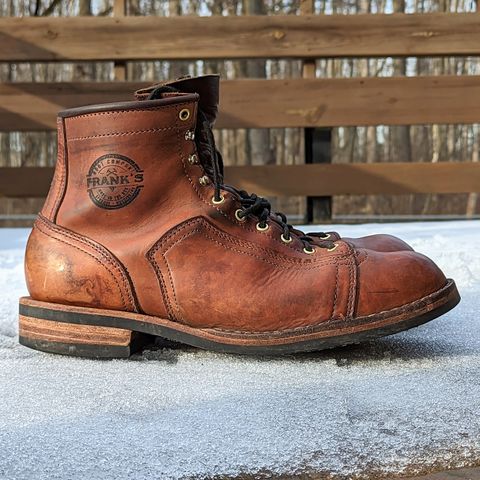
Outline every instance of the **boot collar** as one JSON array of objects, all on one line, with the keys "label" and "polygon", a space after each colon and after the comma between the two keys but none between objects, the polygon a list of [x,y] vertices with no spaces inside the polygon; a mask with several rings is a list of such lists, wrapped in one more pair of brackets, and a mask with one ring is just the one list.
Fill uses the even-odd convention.
[{"label": "boot collar", "polygon": [[207,118],[212,127],[215,122],[218,113],[219,93],[219,75],[206,75],[194,77],[183,77],[176,80],[157,84],[138,90],[134,94],[136,99],[140,101],[146,101],[151,93],[158,87],[167,85],[175,88],[184,93],[195,93],[199,95],[199,106],[202,110]]}]

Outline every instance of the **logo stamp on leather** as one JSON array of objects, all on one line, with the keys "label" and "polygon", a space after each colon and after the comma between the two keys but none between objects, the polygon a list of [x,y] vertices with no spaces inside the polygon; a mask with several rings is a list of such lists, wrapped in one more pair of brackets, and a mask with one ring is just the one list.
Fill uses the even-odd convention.
[{"label": "logo stamp on leather", "polygon": [[95,205],[101,208],[108,209],[118,209],[124,207],[132,202],[139,194],[144,185],[144,173],[134,161],[127,157],[119,154],[107,154],[97,158],[91,166],[87,175],[87,190],[91,199]]}]

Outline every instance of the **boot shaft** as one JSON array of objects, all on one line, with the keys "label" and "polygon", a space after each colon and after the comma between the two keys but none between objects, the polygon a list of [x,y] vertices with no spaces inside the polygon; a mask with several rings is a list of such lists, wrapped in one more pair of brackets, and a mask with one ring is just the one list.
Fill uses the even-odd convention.
[{"label": "boot shaft", "polygon": [[165,215],[165,207],[173,210],[190,189],[186,189],[183,170],[183,162],[188,159],[188,153],[191,149],[191,134],[194,130],[198,98],[196,94],[183,94],[152,101],[130,102],[73,109],[61,113],[58,122],[59,151],[56,170],[51,189],[42,213],[46,218],[65,227],[89,236],[100,230],[114,236],[116,232],[124,233],[136,225],[144,225],[151,219],[153,214]]}]

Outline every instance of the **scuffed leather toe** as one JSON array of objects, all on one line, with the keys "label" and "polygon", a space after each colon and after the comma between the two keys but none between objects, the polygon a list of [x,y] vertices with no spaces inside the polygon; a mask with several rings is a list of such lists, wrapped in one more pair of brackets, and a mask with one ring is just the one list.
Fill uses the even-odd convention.
[{"label": "scuffed leather toe", "polygon": [[447,282],[446,277],[433,261],[419,253],[409,251],[391,252],[377,252],[369,250],[358,250],[357,254],[358,258],[357,301],[356,316],[363,316],[385,311],[411,303],[443,288]]},{"label": "scuffed leather toe", "polygon": [[412,251],[414,249],[404,241],[399,238],[392,235],[384,234],[376,234],[359,238],[343,238],[343,240],[349,243],[356,248],[368,249],[380,252]]}]

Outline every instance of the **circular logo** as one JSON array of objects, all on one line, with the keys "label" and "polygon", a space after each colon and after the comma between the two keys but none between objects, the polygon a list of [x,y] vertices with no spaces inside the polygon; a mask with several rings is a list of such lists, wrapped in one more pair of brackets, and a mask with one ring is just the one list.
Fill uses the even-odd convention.
[{"label": "circular logo", "polygon": [[125,156],[117,154],[108,154],[102,156],[95,160],[91,166],[87,175],[87,190],[91,199],[95,205],[101,208],[108,209],[118,209],[124,207],[132,202],[138,195],[143,187],[144,176],[143,172],[134,161]]}]

